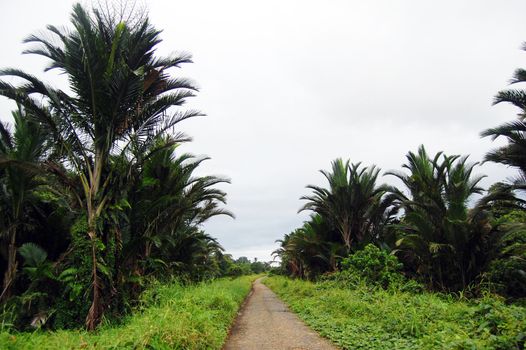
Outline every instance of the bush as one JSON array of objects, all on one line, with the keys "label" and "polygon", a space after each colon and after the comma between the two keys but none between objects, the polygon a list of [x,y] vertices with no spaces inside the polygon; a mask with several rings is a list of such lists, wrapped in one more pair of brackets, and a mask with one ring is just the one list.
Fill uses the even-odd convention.
[{"label": "bush", "polygon": [[497,259],[491,262],[489,269],[488,278],[491,284],[491,288],[490,289],[504,296],[512,298],[526,298],[526,257],[511,256],[503,259]]},{"label": "bush", "polygon": [[490,263],[485,278],[490,282],[490,290],[511,298],[526,298],[526,212],[522,211],[513,211],[498,219],[496,223],[504,233],[499,243],[498,254],[494,260]]},{"label": "bush", "polygon": [[58,297],[55,301],[54,307],[56,311],[52,320],[52,328],[56,329],[71,328],[80,328],[84,326],[85,316],[88,312],[90,305],[89,300],[91,288],[91,248],[87,233],[87,221],[85,217],[81,216],[75,222],[71,228],[72,247],[71,252],[66,258],[65,264],[61,266],[64,270],[58,271],[58,278],[62,284],[61,287],[57,292]]},{"label": "bush", "polygon": [[392,255],[372,244],[368,244],[365,248],[350,255],[341,262],[342,269],[340,273],[335,274],[333,278],[337,280],[346,282],[353,286],[363,283],[374,286],[378,286],[385,289],[391,286],[398,286],[402,285],[406,282],[404,277],[401,273],[402,265],[398,260],[396,256]]}]

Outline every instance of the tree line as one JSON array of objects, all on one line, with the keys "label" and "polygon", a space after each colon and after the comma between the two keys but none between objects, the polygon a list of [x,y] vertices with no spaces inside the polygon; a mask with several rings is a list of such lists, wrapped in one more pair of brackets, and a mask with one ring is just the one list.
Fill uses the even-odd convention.
[{"label": "tree line", "polygon": [[[484,160],[512,167],[519,171],[515,178],[493,184],[487,191],[479,185],[484,176],[473,173],[479,163],[470,163],[467,156],[428,153],[423,145],[415,152],[409,152],[402,170],[387,171],[383,175],[400,180],[402,188],[380,183],[380,169],[375,166],[365,166],[340,159],[333,160],[331,171],[320,170],[328,183],[327,187],[307,185],[311,193],[300,198],[306,202],[299,211],[309,211],[312,215],[302,226],[278,240],[280,247],[272,253],[281,259],[281,272],[296,277],[313,279],[348,269],[352,265],[354,269],[378,269],[373,275],[378,277],[379,270],[396,271],[385,265],[394,266],[400,261],[405,278],[423,283],[428,289],[447,292],[471,291],[474,296],[487,289],[511,298],[526,298],[526,209],[524,197],[526,186],[526,91],[521,89],[509,89],[498,92],[493,104],[510,103],[519,109],[517,119],[482,132],[481,137],[504,138],[508,143],[487,153]],[[510,83],[514,84],[526,82],[526,70],[517,68]]]},{"label": "tree line", "polygon": [[45,32],[29,36],[23,41],[30,45],[24,53],[45,57],[49,63],[44,71],[55,71],[67,78],[67,88],[63,90],[46,83],[35,76],[14,68],[0,70],[0,95],[16,102],[12,125],[0,122],[0,269],[1,273],[0,312],[3,327],[31,327],[66,328],[83,326],[92,331],[102,321],[118,318],[137,304],[139,295],[150,279],[166,279],[176,275],[182,282],[243,273],[244,266],[225,253],[220,244],[202,229],[202,224],[212,217],[220,215],[233,216],[224,206],[227,194],[217,186],[230,182],[226,177],[196,175],[196,170],[207,158],[181,152],[178,146],[192,139],[178,130],[179,123],[203,115],[200,111],[186,108],[183,104],[199,90],[193,81],[175,74],[182,64],[191,63],[191,55],[184,53],[163,57],[156,55],[161,31],[155,28],[144,13],[135,11],[114,11],[107,8],[88,10],[78,4],[73,7],[69,28],[48,25]]}]

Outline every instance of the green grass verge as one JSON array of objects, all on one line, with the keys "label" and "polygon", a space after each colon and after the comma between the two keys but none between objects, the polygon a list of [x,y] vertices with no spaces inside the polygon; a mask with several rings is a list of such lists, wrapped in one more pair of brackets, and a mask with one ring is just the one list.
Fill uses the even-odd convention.
[{"label": "green grass verge", "polygon": [[512,305],[505,305],[501,300],[490,296],[474,301],[462,301],[449,296],[431,293],[414,294],[397,291],[374,290],[364,286],[351,290],[329,282],[314,283],[277,276],[272,276],[263,282],[275,291],[309,326],[344,349],[524,349],[526,337],[526,308]]},{"label": "green grass verge", "polygon": [[120,326],[104,325],[95,334],[84,331],[59,330],[55,332],[37,331],[33,333],[0,333],[0,349],[127,349],[220,349],[225,341],[230,326],[237,314],[238,309],[250,290],[254,275],[233,279],[223,279],[191,286],[182,286],[176,283],[153,286],[146,291],[143,298],[145,302],[142,308],[125,319]]}]

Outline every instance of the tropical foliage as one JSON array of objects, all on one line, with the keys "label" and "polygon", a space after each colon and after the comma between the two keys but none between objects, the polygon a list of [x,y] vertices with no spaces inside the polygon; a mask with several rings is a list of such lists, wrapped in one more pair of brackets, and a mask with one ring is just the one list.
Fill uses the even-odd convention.
[{"label": "tropical foliage", "polygon": [[[472,173],[477,164],[468,163],[467,157],[448,156],[440,152],[431,158],[422,145],[416,153],[409,152],[407,156],[406,172],[388,171],[386,175],[394,176],[404,184],[405,190],[392,186],[375,186],[378,173],[376,169],[357,171],[358,166],[350,166],[339,160],[333,161],[333,172],[322,172],[329,181],[330,189],[308,186],[316,194],[303,197],[309,201],[301,210],[310,209],[315,213],[303,226],[284,237],[274,255],[281,258],[281,271],[292,276],[313,279],[325,273],[338,272],[335,279],[366,280],[373,284],[388,285],[391,277],[398,281],[399,275],[383,274],[386,262],[385,254],[395,255],[402,264],[405,277],[424,283],[431,289],[443,291],[470,291],[476,293],[492,284],[491,288],[511,297],[523,297],[523,255],[524,247],[522,226],[506,214],[513,210],[521,210],[521,200],[514,197],[510,185],[495,185],[487,195],[480,197],[485,191],[478,185],[483,177]],[[349,270],[350,262],[357,260],[367,263]],[[348,241],[342,233],[345,226],[357,228],[347,232]],[[373,243],[385,253],[374,254]],[[361,273],[372,269],[374,277]],[[471,207],[475,195],[479,195],[479,200]],[[388,266],[397,266],[398,262],[393,262]],[[513,277],[514,282],[503,282]],[[349,249],[349,241],[355,244]]]},{"label": "tropical foliage", "polygon": [[327,281],[315,282],[289,279],[282,276],[273,276],[263,281],[275,292],[311,327],[343,349],[510,349],[523,349],[526,342],[526,308],[516,305],[508,305],[500,299],[490,295],[477,300],[468,300],[448,297],[441,294],[425,292],[414,293],[392,288],[388,290],[373,288],[366,284],[361,284],[349,289],[348,285]]},{"label": "tropical foliage", "polygon": [[[314,193],[300,198],[308,202],[299,210],[313,211],[311,218],[300,228],[284,236],[274,254],[281,259],[281,272],[291,276],[313,279],[325,273],[333,273],[333,278],[347,281],[366,280],[372,284],[389,285],[388,278],[398,275],[385,272],[386,266],[398,266],[398,260],[402,263],[403,278],[409,278],[423,283],[430,289],[479,295],[484,291],[498,292],[510,298],[526,298],[525,279],[526,274],[525,201],[517,192],[526,189],[525,133],[526,93],[522,90],[505,90],[497,94],[494,103],[508,102],[520,108],[517,120],[483,132],[481,136],[506,137],[508,144],[488,153],[485,160],[501,163],[519,169],[519,176],[509,182],[497,182],[486,191],[479,185],[484,176],[473,174],[477,163],[469,163],[467,156],[449,156],[439,152],[431,157],[422,145],[417,152],[408,152],[404,171],[389,170],[385,175],[393,176],[402,183],[402,187],[376,185],[380,171],[377,167],[360,168],[360,163],[354,164],[337,159],[332,164],[332,171],[320,171],[329,182],[329,188],[311,185],[306,187]],[[526,81],[526,71],[519,69],[514,73],[513,84]],[[388,264],[387,251],[397,260]]]},{"label": "tropical foliage", "polygon": [[30,120],[23,108],[19,105],[18,111],[12,113],[15,124],[15,129],[12,134],[7,125],[0,122],[0,182],[2,188],[1,198],[2,202],[2,221],[1,225],[2,229],[3,246],[8,248],[4,253],[7,258],[7,264],[3,280],[3,288],[0,296],[0,300],[5,300],[11,296],[17,272],[17,239],[31,222],[31,215],[28,215],[32,208],[36,209],[37,202],[36,191],[45,184],[44,179],[40,175],[43,171],[42,167],[50,143],[40,126]]},{"label": "tropical foliage", "polygon": [[[198,91],[195,82],[175,74],[181,65],[192,62],[190,54],[182,53],[160,58],[155,52],[161,35],[144,13],[98,9],[88,10],[80,5],[74,5],[69,28],[49,25],[47,31],[24,39],[31,46],[23,53],[41,56],[49,62],[46,71],[55,71],[68,79],[65,90],[49,85],[35,76],[14,68],[0,69],[0,95],[17,103],[12,125],[0,122],[0,326],[15,329],[96,327],[105,320],[119,319],[140,303],[140,295],[151,281],[177,279],[181,284],[225,276],[233,277],[270,270],[269,264],[226,255],[218,241],[202,229],[204,223],[212,217],[234,215],[224,208],[227,193],[220,189],[230,181],[223,177],[198,175],[199,166],[208,158],[180,152],[180,145],[191,140],[178,129],[181,121],[202,115],[201,111],[184,108],[184,103]],[[506,138],[507,144],[488,153],[484,159],[518,169],[517,178],[495,184],[486,191],[480,186],[483,176],[475,174],[477,163],[469,163],[467,156],[436,154],[430,156],[422,145],[416,152],[409,152],[402,171],[392,170],[385,173],[401,187],[380,184],[380,168],[334,159],[330,171],[320,170],[329,186],[308,185],[301,210],[312,214],[309,219],[282,239],[273,254],[281,260],[280,273],[313,280],[323,275],[324,283],[364,290],[420,291],[424,288],[478,297],[493,291],[513,300],[526,297],[526,204],[522,193],[526,188],[526,92],[519,89],[499,91],[494,103],[508,102],[519,108],[517,119],[482,132],[482,137]],[[484,305],[467,312],[484,320],[478,330],[452,325],[459,332],[469,332],[512,347],[524,340],[508,339],[514,331],[521,330],[514,316],[506,321],[511,331],[486,326],[493,316]],[[419,336],[434,331],[415,327],[410,323],[393,331]],[[518,68],[511,83],[526,83],[526,71]],[[425,335],[410,344],[428,345]],[[231,316],[240,294],[226,309]],[[472,347],[487,343],[465,342]],[[444,344],[455,345],[448,336]],[[499,301],[496,309],[506,309]],[[522,313],[513,308],[513,316]]]},{"label": "tropical foliage", "polygon": [[394,203],[403,209],[404,215],[399,226],[401,230],[400,238],[396,242],[396,252],[416,274],[421,276],[433,287],[444,290],[455,290],[464,289],[477,278],[487,265],[496,238],[488,219],[488,215],[476,207],[469,210],[467,205],[473,194],[482,194],[482,189],[478,185],[483,176],[473,176],[472,172],[475,164],[467,164],[467,157],[447,156],[439,152],[433,158],[429,157],[423,146],[415,153],[410,152],[407,156],[408,163],[403,167],[409,170],[409,174],[398,172],[387,172],[401,180],[409,192],[407,196],[396,187],[391,190]]},{"label": "tropical foliage", "polygon": [[166,278],[175,274],[182,280],[200,280],[230,273],[220,267],[225,258],[219,243],[202,229],[202,224],[210,218],[219,215],[234,216],[222,207],[226,200],[226,193],[216,187],[229,179],[212,176],[198,176],[194,172],[205,159],[178,152],[178,145],[191,139],[175,128],[183,121],[203,113],[181,107],[198,90],[191,80],[174,75],[175,69],[192,60],[186,53],[163,57],[155,55],[157,45],[161,42],[160,33],[142,13],[113,12],[99,9],[87,10],[79,5],[74,5],[69,28],[48,25],[47,32],[27,37],[24,42],[32,45],[24,53],[42,56],[49,61],[47,69],[67,77],[68,87],[64,90],[49,85],[34,76],[13,68],[1,70],[0,95],[15,101],[19,107],[13,114],[14,125],[0,124],[0,236],[2,240],[0,266],[3,272],[1,297],[4,322],[18,327],[37,326],[73,327],[84,323],[91,331],[105,318],[118,317],[131,308],[149,278]]},{"label": "tropical foliage", "polygon": [[313,278],[324,272],[333,271],[337,270],[337,263],[341,257],[345,255],[346,249],[340,236],[337,231],[331,228],[327,221],[321,215],[317,214],[311,217],[310,221],[304,223],[302,227],[285,236],[282,240],[278,240],[280,247],[272,253],[276,257],[280,257],[282,269],[292,276],[304,278]]},{"label": "tropical foliage", "polygon": [[70,330],[23,332],[13,334],[0,330],[0,343],[3,349],[22,349],[55,350],[88,349],[221,349],[227,336],[232,321],[237,315],[239,307],[249,292],[255,276],[244,276],[236,279],[226,278],[190,285],[183,285],[175,281],[153,284],[144,291],[136,311],[115,324],[103,324],[95,333],[82,330]]},{"label": "tropical foliage", "polygon": [[360,163],[350,165],[348,160],[344,163],[341,159],[336,159],[332,164],[332,172],[320,171],[330,184],[328,189],[312,185],[306,186],[313,191],[312,195],[300,198],[308,202],[300,210],[311,210],[325,218],[332,227],[340,234],[347,251],[360,246],[365,242],[369,242],[377,238],[380,230],[390,216],[385,213],[390,203],[382,199],[388,188],[384,185],[377,186],[376,183],[380,170],[374,166],[362,168]]},{"label": "tropical foliage", "polygon": [[[486,155],[486,160],[503,164],[517,168],[520,173],[519,177],[515,180],[515,184],[519,189],[524,189],[526,173],[526,125],[525,121],[526,115],[526,91],[519,89],[506,89],[498,92],[494,99],[494,104],[509,103],[518,108],[519,112],[515,120],[483,131],[481,137],[490,137],[494,140],[500,137],[507,139],[507,144],[489,152]],[[526,69],[519,68],[515,71],[511,80],[511,84],[518,84],[526,82]],[[526,42],[521,48],[526,52]]]}]

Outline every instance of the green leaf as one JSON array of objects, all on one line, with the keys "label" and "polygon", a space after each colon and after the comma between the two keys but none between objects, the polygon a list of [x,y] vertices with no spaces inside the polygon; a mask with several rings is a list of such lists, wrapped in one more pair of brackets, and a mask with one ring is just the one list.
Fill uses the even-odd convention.
[{"label": "green leaf", "polygon": [[33,243],[25,243],[18,249],[20,254],[24,259],[24,265],[31,267],[37,267],[43,263],[44,263],[47,258],[47,253],[44,249],[37,245]]}]

